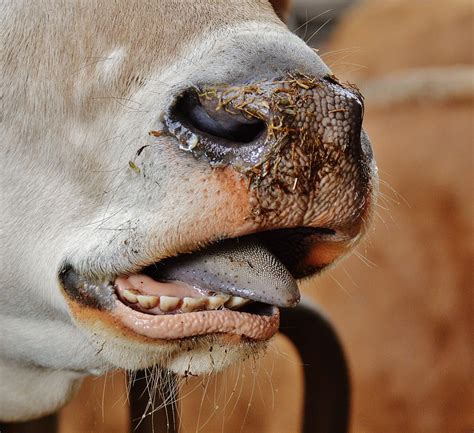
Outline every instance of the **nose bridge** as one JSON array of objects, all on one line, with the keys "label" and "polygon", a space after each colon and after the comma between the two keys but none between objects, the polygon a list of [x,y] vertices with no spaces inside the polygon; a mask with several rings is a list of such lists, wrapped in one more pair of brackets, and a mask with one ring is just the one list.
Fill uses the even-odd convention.
[{"label": "nose bridge", "polygon": [[255,21],[238,24],[234,27],[228,28],[225,34],[219,34],[211,38],[218,38],[217,42],[213,42],[211,49],[206,44],[206,51],[200,55],[199,63],[200,63],[199,79],[200,83],[230,83],[239,84],[249,82],[263,81],[273,77],[282,76],[291,71],[297,71],[320,78],[331,73],[328,67],[316,53],[299,38],[290,32],[286,27],[272,23]]}]

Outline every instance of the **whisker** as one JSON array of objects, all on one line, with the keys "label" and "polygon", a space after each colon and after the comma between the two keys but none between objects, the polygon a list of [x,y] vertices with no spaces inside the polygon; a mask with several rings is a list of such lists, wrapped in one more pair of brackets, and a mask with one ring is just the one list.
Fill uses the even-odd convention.
[{"label": "whisker", "polygon": [[312,38],[318,34],[332,19],[333,18],[329,18],[314,32],[313,33],[309,38],[309,39],[305,41],[309,46],[309,44]]},{"label": "whisker", "polygon": [[354,297],[354,294],[343,285],[335,276],[330,273],[328,273],[328,275],[339,287],[346,295],[352,298]]},{"label": "whisker", "polygon": [[[307,25],[318,18],[332,11],[332,9],[329,9],[322,12],[310,19],[306,19],[305,22],[291,32],[295,33],[303,27],[306,26],[306,31],[307,29]],[[305,39],[306,35],[306,33],[303,38],[303,40]],[[307,15],[307,9],[306,11],[306,17]]]}]

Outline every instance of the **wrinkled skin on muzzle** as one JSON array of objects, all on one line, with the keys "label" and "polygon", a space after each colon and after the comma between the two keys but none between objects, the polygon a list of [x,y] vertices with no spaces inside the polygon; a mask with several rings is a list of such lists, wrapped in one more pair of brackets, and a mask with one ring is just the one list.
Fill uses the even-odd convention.
[{"label": "wrinkled skin on muzzle", "polygon": [[252,204],[251,212],[255,222],[261,226],[314,226],[324,224],[319,217],[325,211],[329,211],[333,219],[331,227],[348,225],[357,220],[366,204],[359,196],[365,196],[370,187],[370,170],[360,170],[361,166],[370,166],[372,162],[370,147],[362,135],[363,97],[355,86],[340,83],[335,76],[328,76],[321,79],[296,72],[273,80],[259,82],[241,86],[210,86],[198,90],[201,103],[210,110],[220,110],[261,120],[265,124],[266,133],[253,143],[225,148],[215,146],[205,137],[198,137],[192,132],[168,118],[165,122],[168,130],[178,137],[182,149],[190,152],[196,157],[205,157],[213,167],[220,167],[230,165],[244,175],[247,182]]}]

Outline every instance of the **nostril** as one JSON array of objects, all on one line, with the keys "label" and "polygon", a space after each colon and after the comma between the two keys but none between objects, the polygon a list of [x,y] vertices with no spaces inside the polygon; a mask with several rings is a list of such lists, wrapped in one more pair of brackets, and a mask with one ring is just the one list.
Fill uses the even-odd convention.
[{"label": "nostril", "polygon": [[204,135],[219,142],[226,141],[230,144],[245,144],[253,142],[257,140],[264,134],[266,127],[265,123],[259,119],[246,117],[241,113],[228,111],[224,108],[206,101],[201,101],[198,95],[194,92],[188,91],[181,96],[173,108],[171,114],[174,118],[198,135]]},{"label": "nostril", "polygon": [[326,171],[337,172],[346,159],[352,162],[361,152],[360,136],[363,111],[363,98],[353,86],[338,82],[336,77],[330,76],[319,78],[297,73],[289,73],[285,76],[270,80],[236,86],[220,85],[189,89],[181,94],[163,117],[163,131],[176,138],[179,148],[197,159],[204,159],[214,167],[231,166],[256,180],[256,173],[264,177],[270,174],[275,189],[293,191],[311,188]]}]

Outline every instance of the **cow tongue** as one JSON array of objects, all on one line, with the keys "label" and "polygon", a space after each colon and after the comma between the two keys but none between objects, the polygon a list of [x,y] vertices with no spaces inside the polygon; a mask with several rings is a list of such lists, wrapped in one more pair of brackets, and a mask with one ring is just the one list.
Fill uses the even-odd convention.
[{"label": "cow tongue", "polygon": [[254,238],[250,237],[243,239],[231,239],[223,241],[202,251],[167,261],[166,266],[157,267],[157,278],[182,282],[205,291],[228,294],[281,307],[292,307],[299,302],[300,296],[295,279],[280,260]]}]

